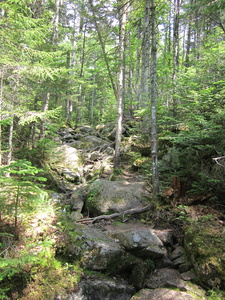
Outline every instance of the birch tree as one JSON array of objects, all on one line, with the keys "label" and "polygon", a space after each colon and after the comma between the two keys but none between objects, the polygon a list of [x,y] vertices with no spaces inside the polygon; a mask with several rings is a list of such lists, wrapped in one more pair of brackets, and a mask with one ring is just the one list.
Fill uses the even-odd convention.
[{"label": "birch tree", "polygon": [[120,0],[118,9],[119,11],[119,26],[120,30],[119,39],[119,69],[118,82],[118,86],[117,93],[118,91],[117,106],[117,123],[116,138],[115,153],[114,168],[118,168],[120,163],[120,150],[122,131],[123,112],[124,98],[124,82],[125,60],[125,44],[126,30],[127,14],[129,6],[129,1],[126,1]]}]

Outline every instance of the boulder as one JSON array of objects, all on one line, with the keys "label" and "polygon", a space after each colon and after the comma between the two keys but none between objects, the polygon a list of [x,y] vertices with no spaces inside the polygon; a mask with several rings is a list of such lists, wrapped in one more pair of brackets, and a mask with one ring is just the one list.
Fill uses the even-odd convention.
[{"label": "boulder", "polygon": [[82,256],[81,263],[84,268],[96,271],[104,271],[113,266],[115,267],[120,264],[120,263],[126,255],[121,246],[105,233],[99,229],[83,226],[85,227],[81,228],[82,234],[79,239],[81,246],[82,252]]},{"label": "boulder", "polygon": [[82,210],[84,206],[86,194],[85,191],[88,185],[84,184],[82,185],[81,185],[74,187],[73,191],[70,197],[70,199],[71,211],[75,211],[81,213]]},{"label": "boulder", "polygon": [[86,125],[84,126],[80,126],[78,127],[74,130],[75,134],[90,135],[97,135],[97,131],[93,128],[90,126]]},{"label": "boulder", "polygon": [[[68,189],[72,189],[74,184],[82,180],[83,176],[83,167],[84,157],[74,148],[67,145],[63,145],[58,147],[51,150],[51,154],[48,163],[51,169],[51,175],[56,184],[60,189],[64,190]],[[70,184],[73,183],[73,185]]]},{"label": "boulder", "polygon": [[146,258],[158,258],[167,255],[167,251],[162,242],[155,234],[153,230],[149,229],[139,229],[133,230],[129,229],[125,230],[122,229],[122,225],[118,228],[121,229],[111,233],[112,234],[110,235],[119,240],[120,244],[123,246],[126,251],[131,251],[129,252],[135,253],[135,255]]},{"label": "boulder", "polygon": [[165,287],[170,287],[184,289],[185,287],[185,283],[181,278],[180,272],[174,269],[167,268],[163,268],[161,269],[157,269],[151,274],[150,274],[146,280],[145,285],[145,287],[152,289],[160,288]]},{"label": "boulder", "polygon": [[154,230],[154,232],[157,236],[163,243],[166,246],[173,247],[174,245],[174,234],[173,230],[167,229],[162,230],[158,229],[159,230]]},{"label": "boulder", "polygon": [[136,207],[142,207],[146,206],[149,202],[150,195],[148,191],[147,191],[143,182],[111,181],[100,179],[98,179],[89,186],[89,192],[87,196],[85,207],[89,210],[90,214],[94,216],[102,214],[109,214],[115,212],[119,212]]},{"label": "boulder", "polygon": [[[110,140],[111,141],[115,141],[116,135],[116,124],[114,123],[108,123],[104,125],[97,125],[96,128],[98,132],[98,136],[106,138]],[[122,135],[127,136],[129,136],[129,126],[123,124],[122,131]]]},{"label": "boulder", "polygon": [[82,173],[83,156],[75,149],[74,148],[69,146],[70,145],[63,145],[59,147],[56,147],[58,148],[52,150],[52,154],[54,154],[55,155],[50,158],[50,164],[52,167],[62,171],[66,169],[68,170],[75,171]]},{"label": "boulder", "polygon": [[185,249],[181,246],[177,246],[173,252],[171,253],[170,258],[172,260],[178,259],[178,258],[182,257],[185,253]]},{"label": "boulder", "polygon": [[135,289],[131,286],[124,282],[110,278],[96,278],[94,277],[83,281],[81,284],[82,293],[84,297],[84,298],[81,299],[94,300],[129,300],[135,292]]},{"label": "boulder", "polygon": [[102,151],[111,145],[111,143],[110,142],[106,140],[95,136],[89,135],[84,135],[86,136],[82,136],[79,140],[70,141],[72,142],[68,143],[69,145],[70,146],[83,151],[84,152],[89,152],[97,150],[101,150]]},{"label": "boulder", "polygon": [[196,295],[186,293],[181,291],[171,290],[167,288],[158,288],[158,289],[151,290],[153,289],[143,289],[141,290],[130,299],[133,300],[179,300],[202,300],[206,299],[205,297],[203,298]]}]

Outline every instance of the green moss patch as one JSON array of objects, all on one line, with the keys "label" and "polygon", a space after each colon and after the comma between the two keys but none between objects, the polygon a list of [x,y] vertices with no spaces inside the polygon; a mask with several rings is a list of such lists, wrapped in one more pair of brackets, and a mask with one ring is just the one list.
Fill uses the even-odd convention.
[{"label": "green moss patch", "polygon": [[186,249],[190,256],[196,271],[199,277],[199,280],[205,283],[209,286],[213,288],[225,288],[225,255],[224,251],[225,247],[225,233],[222,221],[218,219],[215,215],[206,215],[201,217],[197,220],[190,223],[187,227],[185,231],[185,235],[184,240]]}]

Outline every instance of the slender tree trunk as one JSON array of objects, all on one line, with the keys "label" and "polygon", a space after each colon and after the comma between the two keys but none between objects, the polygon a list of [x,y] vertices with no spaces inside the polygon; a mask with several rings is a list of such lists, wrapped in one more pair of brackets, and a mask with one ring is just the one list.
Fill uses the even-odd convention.
[{"label": "slender tree trunk", "polygon": [[[70,94],[68,91],[66,94],[66,104],[65,102],[66,108],[66,124],[70,125],[70,124],[72,117],[73,107],[73,103],[70,98]],[[71,66],[70,63],[70,53],[68,50],[67,55],[67,67],[69,70]]]},{"label": "slender tree trunk", "polygon": [[7,160],[6,164],[9,165],[10,165],[12,158],[13,142],[13,138],[14,122],[14,118],[12,117],[11,123],[9,129],[8,145],[8,149]]},{"label": "slender tree trunk", "polygon": [[176,94],[177,76],[178,69],[179,63],[179,25],[180,5],[180,0],[174,0],[174,13],[173,32],[173,76],[172,81],[173,79],[173,113],[174,117],[176,116],[177,112],[177,108],[178,102]]},{"label": "slender tree trunk", "polygon": [[141,90],[140,77],[141,79],[140,72],[141,55],[141,51],[139,45],[140,43],[141,45],[141,23],[139,20],[137,32],[138,45],[136,49],[136,62],[135,79],[135,96],[137,104],[136,110],[137,109],[138,109],[141,103]]},{"label": "slender tree trunk", "polygon": [[52,40],[53,38],[53,43],[57,43],[56,42],[58,38],[59,28],[59,18],[60,6],[62,5],[62,1],[64,0],[55,0],[55,15],[53,20],[54,28],[53,36]]},{"label": "slender tree trunk", "polygon": [[91,102],[91,114],[90,116],[92,126],[94,123],[94,112],[95,96],[95,85],[96,75],[94,72],[93,77],[93,85],[92,89]]},{"label": "slender tree trunk", "polygon": [[2,113],[3,97],[3,70],[0,70],[0,167],[2,164],[2,127],[1,123],[2,119]]},{"label": "slender tree trunk", "polygon": [[119,48],[119,59],[120,67],[118,79],[118,89],[117,110],[117,123],[115,153],[114,168],[118,168],[120,164],[120,149],[122,133],[123,108],[124,100],[124,83],[125,61],[125,39],[126,31],[127,11],[129,6],[129,2],[124,3],[124,2],[125,1],[121,0],[119,2],[119,21],[120,25]]},{"label": "slender tree trunk", "polygon": [[[50,92],[47,92],[45,102],[43,106],[43,107],[42,111],[45,112],[47,111],[49,107],[50,97]],[[38,138],[43,139],[45,136],[45,126],[44,128],[45,123],[43,120],[41,123],[40,133],[40,137]]]},{"label": "slender tree trunk", "polygon": [[142,107],[146,107],[148,105],[150,92],[149,88],[150,86],[149,81],[150,83],[150,0],[145,0],[145,7],[144,26],[143,31],[142,52],[142,64],[141,85],[141,105]]},{"label": "slender tree trunk", "polygon": [[150,6],[151,14],[151,62],[152,60],[151,69],[151,130],[152,152],[152,173],[153,195],[153,199],[156,200],[159,192],[159,185],[158,166],[157,143],[157,127],[156,110],[156,106],[157,92],[156,94],[157,86],[157,53],[156,30],[156,10],[155,1],[151,0],[151,8]]},{"label": "slender tree trunk", "polygon": [[167,18],[167,25],[165,37],[165,46],[164,55],[164,59],[168,66],[171,67],[171,12],[172,8],[171,1],[169,1],[170,4],[168,13]]},{"label": "slender tree trunk", "polygon": [[191,20],[189,20],[188,28],[187,37],[186,50],[185,63],[185,67],[188,68],[189,68],[190,64],[189,59],[190,54],[191,40]]},{"label": "slender tree trunk", "polygon": [[[79,32],[81,36],[82,42],[80,57],[80,68],[79,77],[81,80],[84,74],[84,62],[85,54],[86,36],[86,27],[87,26],[83,26],[83,18],[81,18],[80,23],[80,28]],[[75,121],[76,125],[78,125],[79,121],[81,121],[82,117],[80,113],[80,109],[82,101],[83,93],[83,87],[82,83],[79,83],[78,92],[78,103],[76,109],[76,114]],[[84,29],[82,28],[84,27]]]}]

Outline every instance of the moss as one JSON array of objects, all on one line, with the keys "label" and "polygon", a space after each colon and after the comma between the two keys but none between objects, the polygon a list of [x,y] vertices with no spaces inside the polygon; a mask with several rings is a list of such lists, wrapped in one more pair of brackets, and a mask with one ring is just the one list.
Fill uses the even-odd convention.
[{"label": "moss", "polygon": [[210,216],[210,221],[206,222],[206,216],[202,217],[197,221],[193,222],[186,227],[184,240],[187,251],[190,255],[196,271],[200,279],[205,283],[213,288],[219,288],[225,286],[225,258],[224,254],[225,244],[225,239],[223,227],[218,219],[214,216]]},{"label": "moss", "polygon": [[59,264],[58,266],[48,268],[44,268],[35,274],[34,273],[33,277],[31,281],[23,291],[23,295],[21,296],[20,300],[27,300],[40,299],[38,300],[45,299],[55,299],[55,295],[65,295],[71,292],[76,291],[78,283],[80,279],[81,270],[77,267],[73,265],[63,265]]}]

